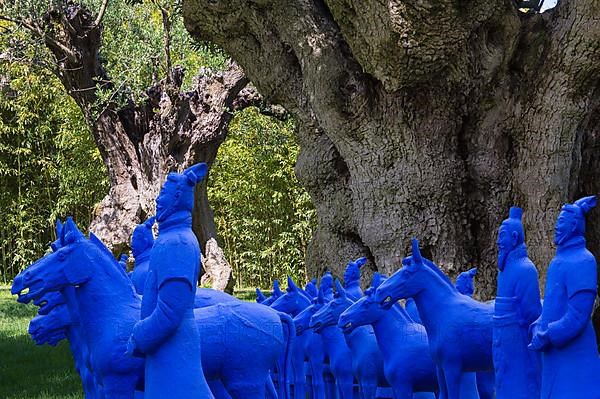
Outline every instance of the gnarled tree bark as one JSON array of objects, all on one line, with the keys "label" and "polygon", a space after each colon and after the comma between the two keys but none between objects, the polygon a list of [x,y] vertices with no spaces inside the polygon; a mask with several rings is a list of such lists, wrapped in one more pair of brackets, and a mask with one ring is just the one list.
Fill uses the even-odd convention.
[{"label": "gnarled tree bark", "polygon": [[[477,265],[478,294],[487,299],[495,293],[496,259],[495,241],[497,228],[512,204],[524,207],[524,221],[530,255],[543,275],[553,252],[552,241],[553,227],[561,204],[585,194],[600,192],[600,119],[600,0],[563,1],[557,8],[542,14],[521,14],[510,0],[494,0],[476,3],[459,0],[398,0],[376,1],[334,0],[184,0],[184,16],[187,29],[196,37],[215,42],[233,56],[267,100],[281,104],[296,116],[301,149],[296,171],[317,206],[318,226],[309,249],[307,264],[311,275],[332,267],[338,274],[349,259],[366,255],[379,270],[389,273],[397,269],[412,237],[420,237],[424,252],[452,274]],[[596,210],[588,220],[588,238],[591,249],[600,255],[600,211]]]},{"label": "gnarled tree bark", "polygon": [[[226,137],[228,125],[235,111],[250,106],[260,106],[265,112],[280,116],[284,110],[266,105],[240,68],[234,63],[230,63],[227,69],[221,72],[202,71],[196,76],[193,90],[184,93],[181,89],[184,71],[178,67],[170,68],[168,77],[146,90],[147,99],[136,102],[130,98],[125,108],[111,98],[106,102],[99,98],[99,89],[115,90],[114,84],[110,79],[99,56],[102,39],[101,15],[96,16],[82,5],[57,2],[55,7],[50,9],[43,19],[43,25],[37,25],[32,21],[16,21],[43,40],[56,59],[55,73],[65,88],[81,109],[98,147],[109,174],[110,190],[98,207],[90,228],[98,236],[117,254],[127,250],[133,227],[154,213],[155,205],[154,201],[168,173],[172,171],[180,171],[198,162],[205,162],[212,166],[220,145]],[[208,241],[217,236],[213,215],[207,196],[207,177],[196,187],[196,202],[193,214],[193,228],[203,249]],[[216,285],[231,289],[232,275],[225,258],[221,255],[221,271],[216,261],[212,263],[216,276],[210,276]],[[114,95],[121,95],[124,90],[116,90]]]}]

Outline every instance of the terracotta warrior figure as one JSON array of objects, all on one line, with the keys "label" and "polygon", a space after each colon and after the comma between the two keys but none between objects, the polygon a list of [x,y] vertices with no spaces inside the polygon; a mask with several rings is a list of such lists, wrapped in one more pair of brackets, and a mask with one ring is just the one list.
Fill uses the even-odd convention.
[{"label": "terracotta warrior figure", "polygon": [[134,268],[130,275],[131,279],[138,294],[143,295],[143,292],[149,268],[150,253],[154,243],[154,238],[152,228],[155,222],[155,217],[151,217],[143,223],[136,226],[133,232],[131,242],[132,253],[135,260]]},{"label": "terracotta warrior figure", "polygon": [[522,223],[522,209],[515,207],[511,207],[508,219],[504,220],[499,229],[497,242],[498,250],[498,262],[497,295],[495,303],[493,335],[493,353],[497,399],[519,399],[540,398],[540,359],[538,354],[527,349],[529,341],[528,328],[539,316],[542,310],[541,305],[537,269],[528,256]]},{"label": "terracotta warrior figure", "polygon": [[145,399],[188,398],[214,398],[204,377],[201,363],[200,336],[194,318],[194,300],[200,268],[200,251],[198,242],[191,228],[194,197],[194,186],[206,175],[207,165],[202,163],[190,167],[181,174],[170,173],[156,201],[156,219],[158,223],[159,233],[151,252],[149,270],[145,285],[141,308],[141,320],[135,326],[128,345],[128,352],[145,355]]},{"label": "terracotta warrior figure", "polygon": [[595,257],[586,249],[585,232],[585,216],[596,204],[596,196],[591,196],[563,206],[556,223],[554,240],[557,247],[556,254],[549,266],[546,279],[544,303],[541,316],[531,326],[532,339],[529,347],[533,350],[542,352],[542,372],[541,399],[600,399],[600,360],[594,331],[591,321],[591,315],[597,292],[597,269]]}]

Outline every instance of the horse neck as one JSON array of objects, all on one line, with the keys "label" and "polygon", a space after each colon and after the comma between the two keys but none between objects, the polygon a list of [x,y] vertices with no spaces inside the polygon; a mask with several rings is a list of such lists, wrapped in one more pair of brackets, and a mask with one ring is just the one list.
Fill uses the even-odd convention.
[{"label": "horse neck", "polygon": [[311,305],[310,301],[308,301],[298,300],[298,301],[295,307],[291,313],[292,317],[294,317],[296,316]]},{"label": "horse neck", "polygon": [[382,353],[390,353],[395,350],[387,350],[384,348],[391,348],[396,346],[396,342],[403,334],[408,327],[410,322],[396,309],[393,308],[388,310],[382,310],[380,317],[371,324],[373,327],[377,342],[382,349]]},{"label": "horse neck", "polygon": [[340,356],[344,356],[344,352],[348,352],[348,348],[343,334],[340,329],[336,326],[327,326],[321,331],[321,335],[324,343],[327,348],[327,352],[333,357]]},{"label": "horse neck", "polygon": [[131,280],[118,270],[119,265],[110,263],[112,260],[105,259],[101,257],[96,257],[96,259],[104,259],[104,262],[100,261],[89,262],[85,267],[90,267],[90,279],[85,283],[76,288],[76,296],[79,313],[83,326],[87,325],[86,321],[94,320],[94,325],[98,325],[101,321],[107,319],[114,320],[115,312],[139,304],[140,300],[136,294]]},{"label": "horse neck", "polygon": [[452,286],[448,284],[445,280],[434,271],[428,268],[424,268],[418,273],[423,273],[424,276],[427,276],[424,282],[422,290],[413,297],[423,323],[428,330],[437,325],[438,321],[443,314],[443,310],[451,300],[461,294]]}]

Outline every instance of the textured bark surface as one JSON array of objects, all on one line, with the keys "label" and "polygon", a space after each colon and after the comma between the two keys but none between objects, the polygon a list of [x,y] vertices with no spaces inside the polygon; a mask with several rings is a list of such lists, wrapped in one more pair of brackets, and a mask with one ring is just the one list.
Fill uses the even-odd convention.
[{"label": "textured bark surface", "polygon": [[[296,0],[184,0],[184,15],[188,31],[197,38],[213,41],[233,56],[267,100],[282,105],[296,116],[301,150],[296,171],[316,205],[319,223],[308,252],[309,276],[331,267],[339,276],[347,260],[366,255],[379,270],[389,273],[397,269],[412,236],[420,237],[424,252],[452,274],[477,265],[478,295],[488,298],[495,293],[496,259],[495,241],[497,228],[512,204],[523,207],[529,253],[543,275],[553,254],[552,238],[555,219],[562,203],[600,191],[600,84],[600,0],[565,1],[545,14],[519,14],[511,0],[494,0],[476,3],[459,0],[414,1]],[[588,220],[588,237],[591,249],[600,255],[600,210],[594,210]]]},{"label": "textured bark surface", "polygon": [[[47,47],[52,51],[56,59],[55,73],[81,109],[94,137],[109,174],[110,191],[97,208],[90,230],[98,236],[117,254],[127,251],[133,227],[154,213],[155,199],[168,173],[172,171],[180,171],[198,162],[207,162],[211,166],[215,159],[219,146],[225,138],[234,111],[253,105],[260,106],[265,113],[281,115],[285,110],[263,104],[263,99],[253,87],[248,85],[248,80],[241,68],[232,62],[224,72],[199,71],[192,91],[182,92],[183,69],[173,67],[166,78],[146,90],[147,99],[138,103],[131,100],[124,108],[111,99],[103,103],[99,101],[98,88],[115,89],[98,55],[102,40],[102,26],[94,23],[94,15],[81,5],[69,5],[64,8],[51,9],[45,17],[46,26],[39,28],[43,32]],[[215,240],[216,230],[206,191],[207,177],[196,188],[196,203],[193,214],[193,228],[203,249],[208,240],[213,239],[212,254],[220,252]],[[231,268],[220,251],[221,257],[212,257],[211,270],[223,288],[232,282]]]},{"label": "textured bark surface", "polygon": [[206,242],[205,251],[205,255],[202,259],[202,263],[205,273],[202,277],[201,281],[202,285],[209,285],[214,289],[227,292],[233,295],[233,291],[235,283],[231,277],[232,275],[232,269],[227,260],[222,249],[219,247],[215,238],[211,238]]}]

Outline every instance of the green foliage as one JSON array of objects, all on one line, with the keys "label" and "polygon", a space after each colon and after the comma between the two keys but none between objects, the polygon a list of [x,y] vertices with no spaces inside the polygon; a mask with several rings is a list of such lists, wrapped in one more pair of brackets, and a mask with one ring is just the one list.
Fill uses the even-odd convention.
[{"label": "green foliage", "polygon": [[236,115],[230,126],[227,140],[221,145],[217,159],[211,171],[209,182],[209,199],[215,211],[215,220],[224,251],[234,270],[238,285],[267,287],[271,285],[272,280],[290,275],[300,282],[306,279],[304,266],[305,250],[315,223],[315,213],[307,193],[299,184],[293,170],[298,150],[292,121],[278,122],[262,115],[254,107]]},{"label": "green foliage", "polygon": [[[88,225],[95,205],[107,191],[108,183],[102,161],[79,110],[53,75],[39,66],[50,66],[52,57],[41,41],[11,23],[0,23],[0,73],[0,227],[0,279],[8,280],[43,253],[54,238],[52,226],[55,218],[73,214],[80,226]],[[251,109],[237,115],[231,125],[228,139],[222,146],[211,174],[209,194],[222,246],[234,269],[238,285],[269,286],[273,279],[291,275],[299,281],[304,279],[304,252],[315,221],[315,213],[307,194],[297,182],[293,169],[298,150],[292,122],[276,122]],[[170,65],[181,65],[187,70],[183,89],[190,89],[194,75],[203,67],[222,69],[228,59],[223,52],[209,44],[194,42],[185,31],[180,13],[181,0],[111,0],[103,19],[103,43],[99,53],[112,84],[110,90],[97,90],[99,104],[109,100],[124,103],[131,99],[142,102],[145,89],[166,75],[167,61],[164,50],[164,16],[166,11],[170,28]],[[15,18],[27,15],[44,25],[42,16],[50,6],[65,6],[67,0],[17,0],[8,3],[0,1],[0,14]],[[96,15],[103,0],[81,0]]]},{"label": "green foliage", "polygon": [[83,225],[90,221],[93,206],[107,191],[106,173],[98,151],[82,119],[81,112],[68,96],[56,78],[45,70],[17,62],[0,62],[0,76],[5,80],[0,95],[0,209],[0,232],[0,278],[5,281],[43,254],[53,239],[53,226],[55,218],[71,215]]}]

